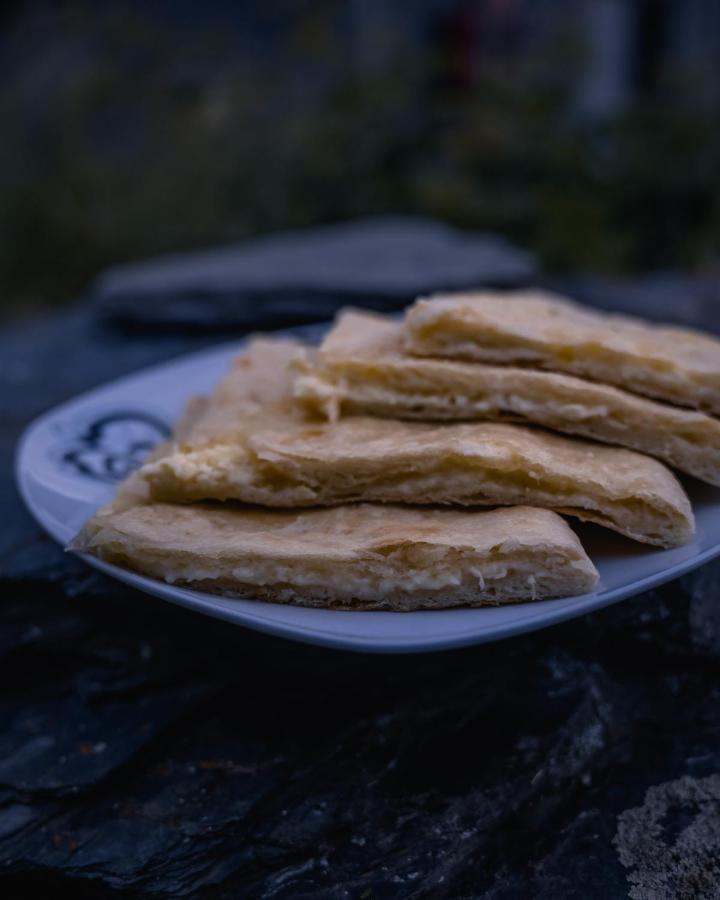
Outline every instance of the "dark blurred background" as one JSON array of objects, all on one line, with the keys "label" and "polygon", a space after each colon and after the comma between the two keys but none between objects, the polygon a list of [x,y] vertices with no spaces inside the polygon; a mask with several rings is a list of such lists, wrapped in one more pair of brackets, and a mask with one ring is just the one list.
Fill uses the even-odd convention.
[{"label": "dark blurred background", "polygon": [[460,227],[492,231],[535,253],[545,272],[626,275],[657,269],[717,274],[720,256],[720,5],[716,0],[388,0],[267,0],[263,3],[196,0],[150,0],[39,2],[4,3],[0,17],[0,295],[4,317],[76,297],[107,265],[176,250],[204,247],[274,230],[391,212],[438,217]]}]

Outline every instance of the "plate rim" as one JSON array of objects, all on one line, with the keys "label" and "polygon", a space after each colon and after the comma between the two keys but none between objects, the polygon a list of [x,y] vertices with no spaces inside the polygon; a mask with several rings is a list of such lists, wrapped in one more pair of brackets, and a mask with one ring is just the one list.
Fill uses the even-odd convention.
[{"label": "plate rim", "polygon": [[[447,631],[403,639],[393,636],[385,640],[377,636],[344,634],[328,631],[316,625],[306,626],[268,618],[261,609],[255,612],[213,606],[213,601],[230,599],[187,588],[177,587],[103,561],[85,553],[69,550],[92,567],[137,590],[207,616],[269,635],[335,649],[376,654],[405,654],[437,652],[498,641],[550,627],[596,611],[670,582],[720,556],[720,539],[714,545],[661,571],[648,574],[634,581],[603,591],[578,596],[576,601],[545,612],[539,607],[536,614],[487,627],[482,630]],[[246,335],[233,340],[214,344],[154,363],[101,383],[54,406],[32,419],[23,429],[15,447],[13,472],[18,492],[35,522],[61,546],[65,546],[65,538],[57,532],[32,495],[27,483],[30,472],[25,460],[36,437],[53,422],[74,408],[81,407],[100,391],[121,388],[125,384],[207,355],[222,355],[239,351],[252,335]],[[279,335],[300,335],[320,332],[331,323],[316,323],[270,332]],[[410,616],[432,616],[436,610],[406,612],[376,611],[374,615]],[[368,615],[362,611],[322,610],[340,615]],[[477,611],[462,608],[443,612],[460,614]],[[286,604],[267,604],[281,608],[287,608]]]}]

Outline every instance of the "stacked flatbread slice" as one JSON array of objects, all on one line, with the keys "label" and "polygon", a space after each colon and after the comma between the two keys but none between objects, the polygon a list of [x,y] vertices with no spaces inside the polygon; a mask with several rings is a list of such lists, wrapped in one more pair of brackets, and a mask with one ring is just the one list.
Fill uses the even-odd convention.
[{"label": "stacked flatbread slice", "polygon": [[594,587],[598,575],[574,533],[560,517],[545,510],[529,508],[501,509],[476,513],[362,505],[303,511],[258,511],[204,504],[188,506],[154,503],[100,512],[86,527],[75,548],[164,581],[229,596],[322,607],[400,611],[494,604],[586,593]]},{"label": "stacked flatbread slice", "polygon": [[720,342],[712,337],[686,329],[654,325],[634,318],[588,310],[564,298],[543,291],[518,292],[510,299],[498,293],[447,295],[419,301],[409,310],[407,317],[407,345],[411,352],[423,355],[468,359],[486,362],[531,364],[546,369],[576,374],[601,382],[618,385],[637,393],[684,406],[720,413]]},{"label": "stacked flatbread slice", "polygon": [[[255,440],[291,440],[297,429],[323,428],[330,439],[333,425],[304,423],[301,410],[290,399],[289,362],[300,346],[292,341],[259,339],[252,343],[211,397],[192,401],[171,442],[165,445],[122,487],[115,502],[92,519],[75,542],[73,548],[166,581],[226,595],[338,608],[404,610],[486,605],[586,593],[594,587],[598,575],[574,533],[560,517],[549,510],[521,507],[477,512],[362,503],[299,511],[292,509],[257,510],[229,503],[191,503],[198,499],[234,500],[270,506],[307,506],[322,471],[295,478],[263,469],[256,460]],[[340,503],[340,491],[331,502]]]},{"label": "stacked flatbread slice", "polygon": [[[227,594],[314,605],[403,610],[517,601],[590,591],[598,574],[560,513],[595,522],[641,542],[672,548],[688,541],[694,532],[692,508],[679,482],[659,459],[712,482],[720,483],[720,426],[710,414],[637,395],[639,390],[670,398],[669,359],[685,374],[681,394],[688,406],[712,408],[714,340],[696,334],[687,338],[703,348],[693,369],[693,353],[664,329],[588,313],[564,301],[524,296],[513,299],[464,295],[418,302],[402,323],[363,313],[345,312],[317,352],[287,340],[255,339],[211,397],[192,402],[172,441],[160,449],[122,489],[114,505],[97,515],[79,538],[80,548],[153,576]],[[534,300],[541,305],[531,354],[516,333],[503,344],[499,302],[526,304],[508,316],[509,325],[531,319]],[[559,371],[563,368],[598,378],[623,366],[633,391]],[[584,332],[572,353],[567,348],[582,321]],[[495,315],[492,339],[484,331],[491,311]],[[586,354],[590,353],[597,366],[589,374]]]},{"label": "stacked flatbread slice", "polygon": [[[527,423],[640,451],[711,484],[720,485],[720,421],[706,413],[653,400],[618,387],[562,373],[512,364],[496,365],[468,361],[448,349],[448,358],[412,355],[420,349],[415,334],[398,321],[373,314],[350,311],[342,314],[318,352],[297,363],[296,396],[309,410],[333,419],[346,412],[428,421],[487,420]],[[510,308],[517,301],[505,299]],[[407,326],[414,320],[411,310]]]}]

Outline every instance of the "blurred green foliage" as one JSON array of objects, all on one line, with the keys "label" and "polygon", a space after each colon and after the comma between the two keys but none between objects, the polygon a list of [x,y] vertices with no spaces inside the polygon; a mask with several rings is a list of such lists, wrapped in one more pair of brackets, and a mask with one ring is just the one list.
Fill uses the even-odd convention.
[{"label": "blurred green foliage", "polygon": [[331,221],[368,213],[405,212],[440,216],[460,226],[498,231],[538,253],[546,269],[618,272],[657,267],[701,268],[717,264],[720,227],[720,133],[715,117],[687,108],[639,103],[612,121],[588,123],[569,113],[567,90],[541,75],[534,61],[486,70],[473,88],[450,88],[436,59],[400,53],[376,71],[362,72],[348,58],[325,3],[302,19],[273,53],[235,53],[230,36],[208,29],[188,35],[128,11],[97,13],[84,4],[56,19],[45,34],[21,33],[11,48],[0,92],[0,294],[14,303],[72,297],[104,266],[118,261],[224,241],[259,232]]}]

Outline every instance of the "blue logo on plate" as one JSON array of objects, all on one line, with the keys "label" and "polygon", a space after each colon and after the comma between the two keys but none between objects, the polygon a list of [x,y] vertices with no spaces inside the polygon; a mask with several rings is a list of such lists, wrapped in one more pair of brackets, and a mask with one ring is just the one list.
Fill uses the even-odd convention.
[{"label": "blue logo on plate", "polygon": [[73,446],[61,455],[62,463],[87,477],[106,482],[114,483],[122,480],[141,464],[152,449],[160,442],[168,439],[171,433],[169,427],[163,422],[150,414],[139,412],[115,412],[97,418],[78,436]]}]

